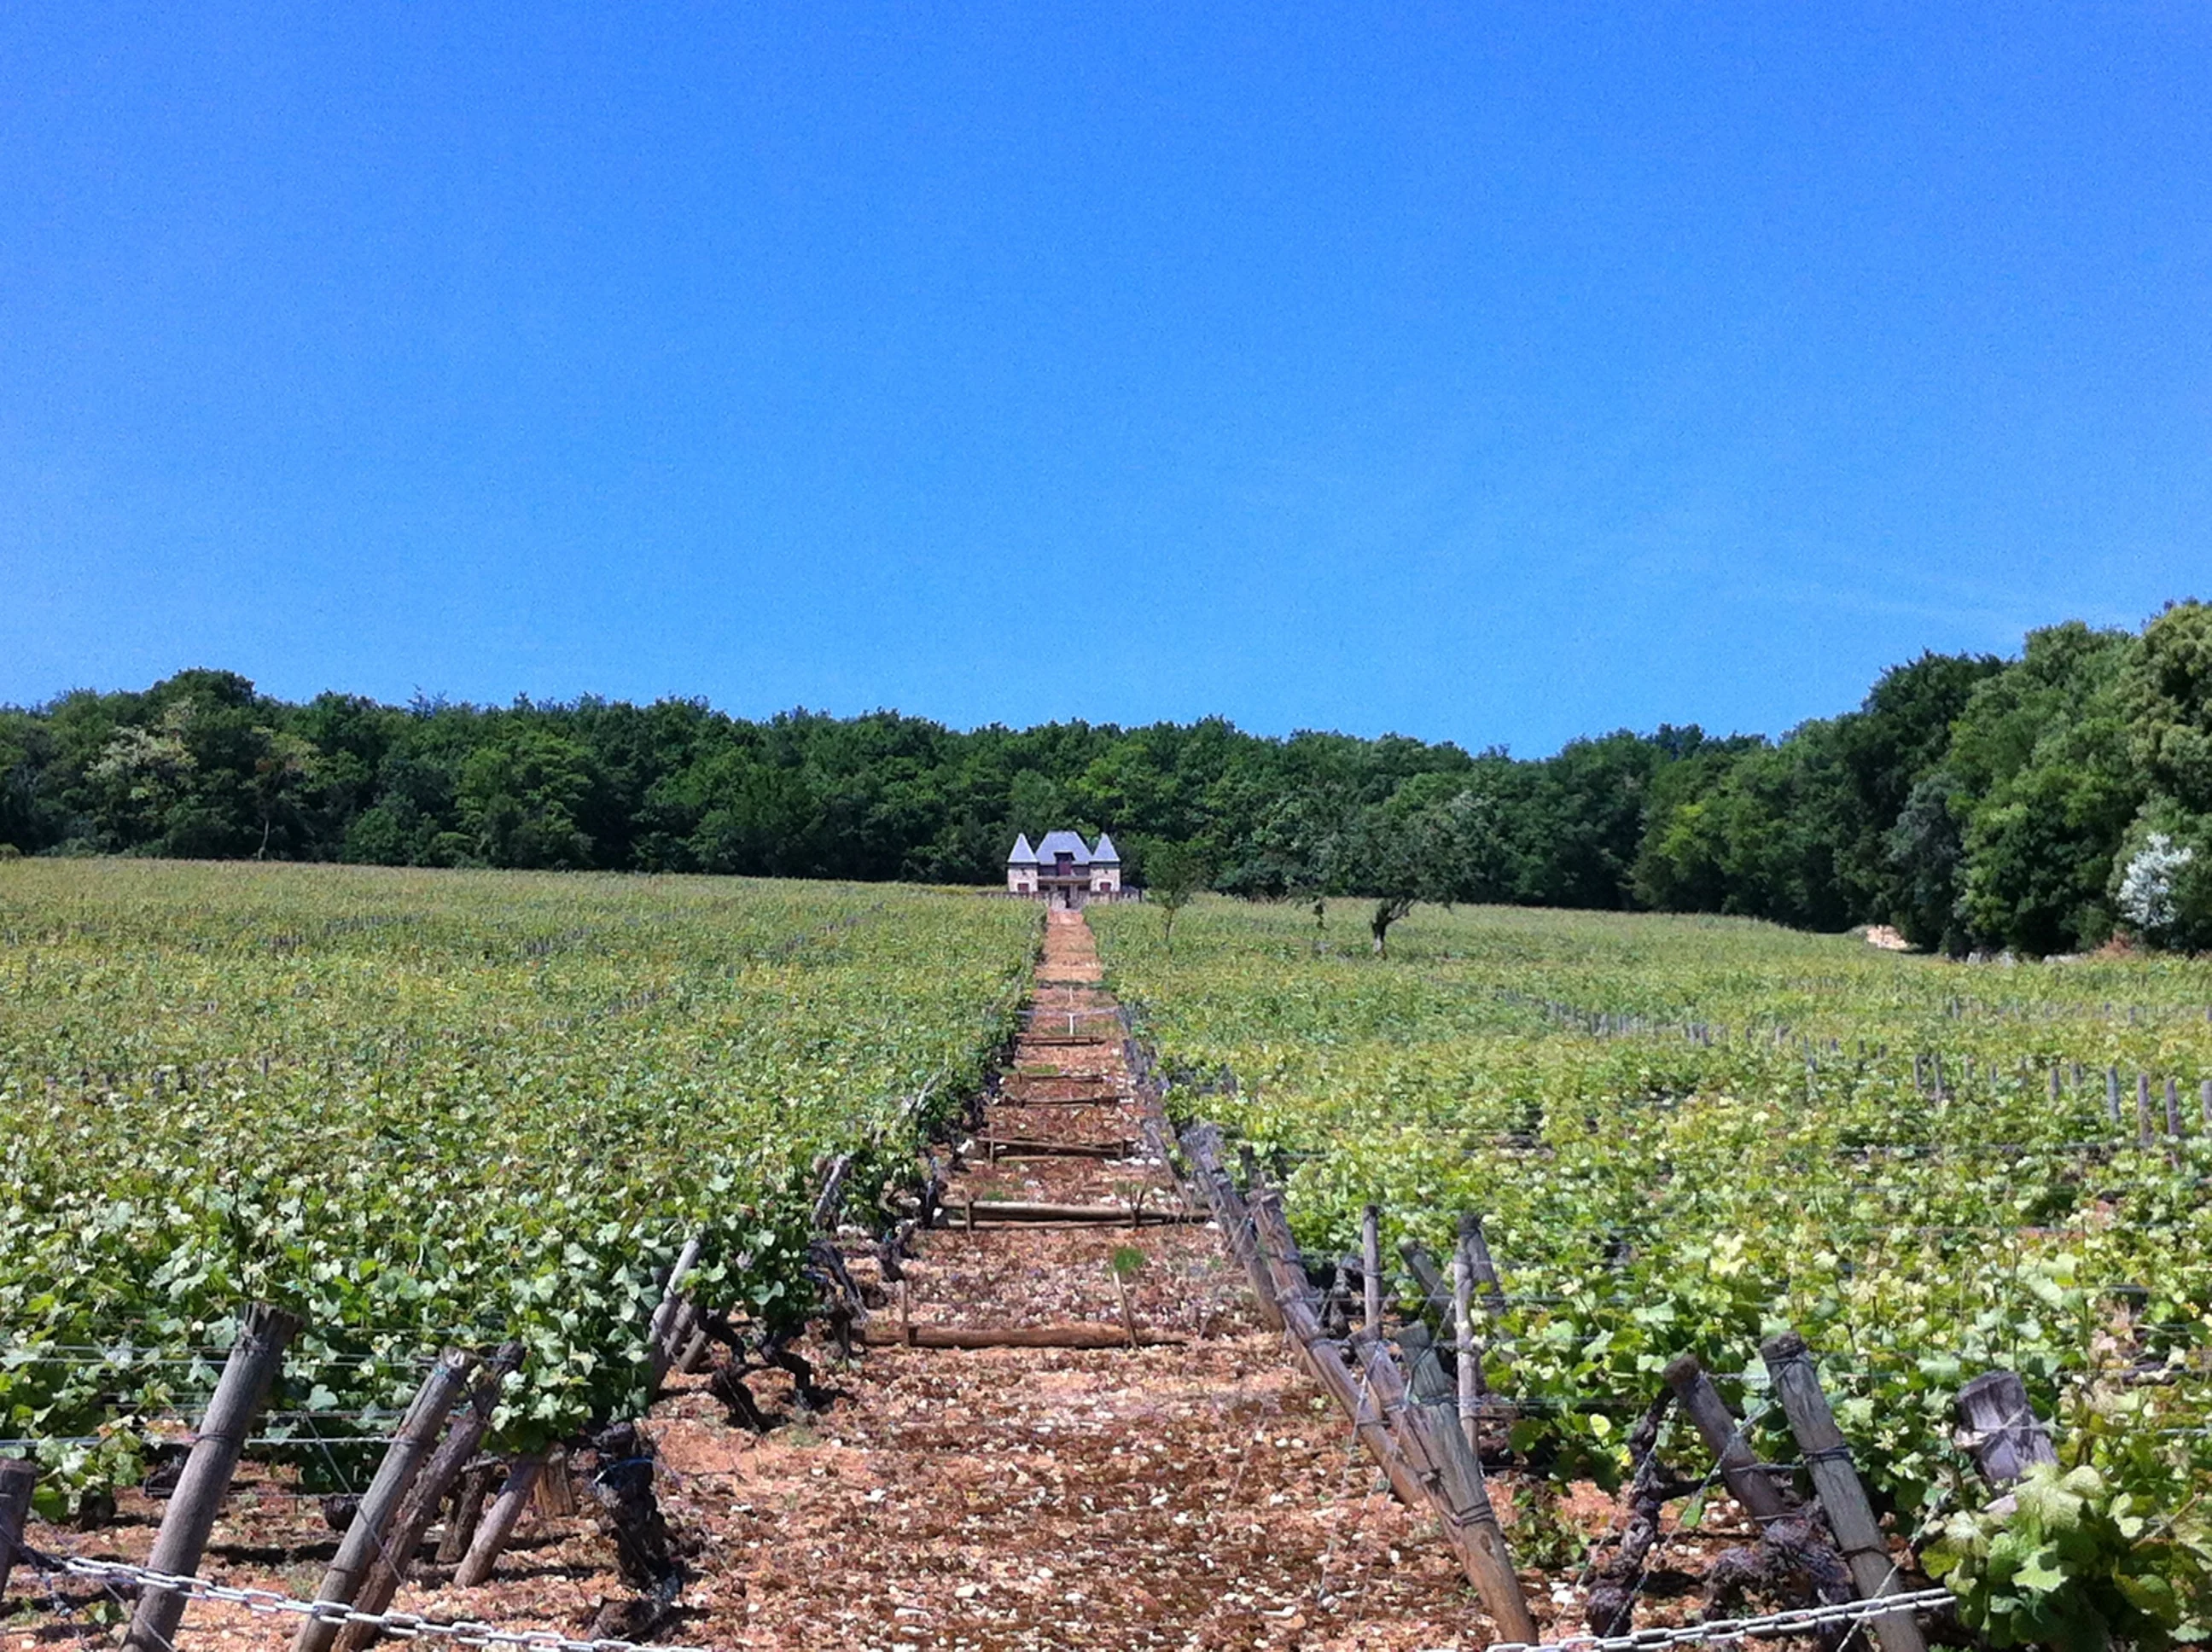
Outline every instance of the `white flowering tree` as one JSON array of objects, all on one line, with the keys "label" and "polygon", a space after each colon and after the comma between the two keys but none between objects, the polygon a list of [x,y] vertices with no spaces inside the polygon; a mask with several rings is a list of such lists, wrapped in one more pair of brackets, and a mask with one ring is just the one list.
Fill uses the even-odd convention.
[{"label": "white flowering tree", "polygon": [[2120,914],[2137,932],[2152,939],[2163,940],[2170,935],[2181,915],[2177,891],[2182,874],[2196,858],[2192,847],[2177,845],[2167,833],[2152,832],[2126,865],[2117,892]]}]

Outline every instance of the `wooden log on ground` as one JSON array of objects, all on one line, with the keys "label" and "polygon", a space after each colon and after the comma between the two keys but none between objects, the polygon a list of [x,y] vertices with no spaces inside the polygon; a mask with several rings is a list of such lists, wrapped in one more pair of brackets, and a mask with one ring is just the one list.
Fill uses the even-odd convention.
[{"label": "wooden log on ground", "polygon": [[1729,1494],[1763,1527],[1793,1512],[1793,1503],[1745,1439],[1727,1405],[1693,1354],[1679,1355],[1666,1369],[1663,1378],[1713,1455]]},{"label": "wooden log on ground", "polygon": [[1961,1429],[1959,1441],[1988,1484],[2001,1488],[2013,1485],[2033,1466],[2057,1463],[2057,1458],[2047,1429],[2034,1412],[2022,1381],[2010,1370],[1995,1370],[1973,1379],[1959,1389],[1955,1402]]},{"label": "wooden log on ground", "polygon": [[0,1598],[4,1598],[5,1588],[21,1541],[40,1472],[36,1463],[19,1459],[0,1460]]},{"label": "wooden log on ground", "polygon": [[[1899,1575],[1822,1389],[1809,1351],[1801,1336],[1790,1333],[1766,1341],[1761,1350],[1774,1389],[1788,1418],[1831,1528],[1861,1600],[1899,1592]],[[1900,1613],[1872,1619],[1874,1632],[1883,1652],[1925,1652],[1925,1640],[1917,1619]]]},{"label": "wooden log on ground", "polygon": [[[440,1357],[406,1412],[316,1591],[316,1599],[353,1604],[357,1588],[382,1548],[391,1523],[455,1404],[465,1390],[475,1363],[473,1356],[449,1349]],[[323,1652],[335,1641],[340,1626],[334,1622],[303,1619],[293,1642],[295,1652]]]},{"label": "wooden log on ground", "polygon": [[[401,1503],[390,1529],[359,1588],[355,1604],[361,1611],[380,1614],[389,1606],[411,1565],[436,1512],[468,1464],[476,1457],[488,1430],[505,1377],[520,1368],[524,1355],[521,1343],[504,1344],[477,1373],[466,1403],[455,1414],[445,1436],[429,1457]],[[337,1652],[360,1652],[376,1637],[377,1631],[362,1624],[343,1625],[337,1642]]]},{"label": "wooden log on ground", "polygon": [[460,1587],[474,1587],[487,1581],[543,1477],[549,1454],[542,1450],[516,1457],[501,1489],[484,1514],[453,1580]]},{"label": "wooden log on ground", "polygon": [[[1130,1347],[1133,1335],[1126,1327],[1104,1323],[1079,1322],[1025,1327],[978,1327],[908,1323],[903,1326],[884,1325],[872,1321],[864,1329],[862,1341],[869,1346],[909,1346],[925,1349],[976,1351],[1000,1348],[1111,1349]],[[1188,1340],[1181,1334],[1137,1330],[1133,1335],[1137,1346],[1181,1346]]]},{"label": "wooden log on ground", "polygon": [[1139,1203],[1081,1205],[1000,1200],[969,1200],[947,1209],[946,1214],[969,1227],[1041,1224],[1124,1226],[1180,1224],[1212,1219],[1203,1215],[1175,1211],[1146,1209]]},{"label": "wooden log on ground", "polygon": [[977,1144],[991,1159],[1074,1157],[1112,1161],[1126,1160],[1134,1157],[1140,1144],[1130,1140],[1083,1142],[1051,1141],[1040,1139],[988,1138]]},{"label": "wooden log on ground", "polygon": [[[284,1349],[302,1323],[295,1315],[257,1303],[243,1315],[239,1333],[167,1509],[146,1564],[153,1570],[184,1575],[196,1574],[252,1423],[282,1364]],[[183,1614],[187,1597],[167,1589],[150,1588],[140,1596],[124,1646],[127,1652],[171,1652]]]}]

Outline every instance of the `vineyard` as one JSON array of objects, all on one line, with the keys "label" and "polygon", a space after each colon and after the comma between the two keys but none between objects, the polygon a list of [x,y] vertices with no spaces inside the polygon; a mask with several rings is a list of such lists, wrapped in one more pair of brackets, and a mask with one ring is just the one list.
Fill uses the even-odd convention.
[{"label": "vineyard", "polygon": [[2212,1483],[2212,968],[2169,957],[1964,966],[1735,920],[1422,907],[1372,952],[1360,907],[1198,903],[1077,915],[949,891],[682,878],[42,860],[1,865],[0,1550],[28,1560],[27,1624],[78,1636],[131,1613],[132,1649],[268,1618],[303,1652],[441,1631],[399,1597],[477,1642],[611,1652],[678,1632],[720,1647],[1014,1648],[1161,1643],[1422,1649],[1471,1641],[1790,1637],[1918,1652],[1923,1637],[2158,1649],[2205,1637],[2212,1552],[2203,1494]]},{"label": "vineyard", "polygon": [[673,1262],[691,1245],[691,1285],[771,1336],[796,1334],[816,1299],[805,1273],[823,1163],[838,1154],[861,1211],[915,1180],[917,1144],[974,1090],[1012,1028],[1036,937],[1033,912],[942,893],[819,884],[133,863],[23,863],[0,869],[0,1435],[43,1469],[38,1497],[46,1512],[136,1483],[201,1413],[249,1303],[273,1303],[299,1320],[254,1446],[296,1465],[307,1485],[344,1484],[372,1467],[441,1348],[518,1346],[488,1443],[524,1452],[642,1408],[652,1374],[648,1328]]},{"label": "vineyard", "polygon": [[[1794,1332],[1812,1346],[1851,1456],[1896,1533],[1967,1592],[1967,1616],[1997,1641],[2201,1638],[2212,1561],[2212,1243],[2203,1183],[2212,1157],[2212,968],[2173,961],[1958,966],[1741,921],[1426,908],[1374,957],[1355,902],[1311,908],[1203,902],[1182,917],[1169,947],[1152,914],[1105,912],[1095,919],[1111,985],[1157,1054],[1170,1112],[1219,1125],[1274,1183],[1304,1254],[1358,1274],[1364,1207],[1379,1206],[1386,1242],[1449,1256],[1471,1212],[1504,1289],[1477,1292],[1470,1312],[1485,1416],[1508,1434],[1500,1455],[1534,1475],[1517,1527],[1542,1529],[1548,1492],[1583,1477],[1612,1485],[1651,1462],[1701,1456],[1686,1419],[1670,1417],[1659,1440],[1633,1438],[1679,1356],[1692,1355],[1745,1417],[1748,1441],[1772,1461],[1798,1456],[1759,1358],[1763,1342]],[[1998,1504],[1952,1436],[1960,1384],[1993,1367],[2018,1373],[2073,1479],[2065,1492]],[[1423,1308],[1416,1277],[1394,1272],[1390,1290]],[[1681,1516],[1694,1526],[1712,1482],[1706,1477]]]}]

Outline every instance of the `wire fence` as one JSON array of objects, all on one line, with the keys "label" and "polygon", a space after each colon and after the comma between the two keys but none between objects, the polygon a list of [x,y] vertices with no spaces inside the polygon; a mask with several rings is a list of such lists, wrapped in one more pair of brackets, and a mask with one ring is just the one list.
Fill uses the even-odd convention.
[{"label": "wire fence", "polygon": [[[1645,1652],[1655,1648],[1800,1635],[1824,1628],[1854,1626],[1884,1618],[1928,1613],[1954,1604],[1956,1598],[1948,1588],[1935,1588],[1881,1597],[1780,1612],[1763,1616],[1715,1619],[1691,1625],[1647,1628],[1616,1636],[1577,1635],[1546,1642],[1494,1642],[1486,1652]],[[1449,1649],[1431,1649],[1429,1652],[1449,1652]]]},{"label": "wire fence", "polygon": [[[43,1572],[79,1576],[112,1586],[118,1582],[183,1594],[190,1599],[234,1605],[264,1615],[286,1615],[336,1624],[367,1625],[399,1639],[447,1639],[463,1646],[528,1648],[532,1652],[642,1652],[637,1643],[617,1639],[578,1639],[550,1631],[509,1631],[477,1620],[440,1621],[405,1612],[367,1613],[340,1602],[301,1600],[274,1590],[227,1585],[192,1576],[162,1572],[128,1563],[42,1555],[19,1546],[19,1551]],[[656,1646],[652,1652],[706,1652],[703,1648]]]}]

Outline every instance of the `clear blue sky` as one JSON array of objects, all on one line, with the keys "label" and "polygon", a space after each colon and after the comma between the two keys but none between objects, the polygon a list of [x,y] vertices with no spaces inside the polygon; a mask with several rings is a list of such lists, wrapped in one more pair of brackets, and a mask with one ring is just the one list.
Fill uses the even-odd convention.
[{"label": "clear blue sky", "polygon": [[2212,7],[2171,6],[1432,8],[998,7],[5,7],[0,35],[0,701],[143,683],[189,664],[227,665],[289,697],[333,687],[391,698],[700,695],[732,711],[893,707],[957,724],[1228,715],[1255,730],[1392,730],[1536,754],[1577,733],[1671,720],[1767,732],[1855,703],[1880,668],[1929,647],[2011,650],[2026,627],[2069,616],[2130,625],[2212,576]]}]

